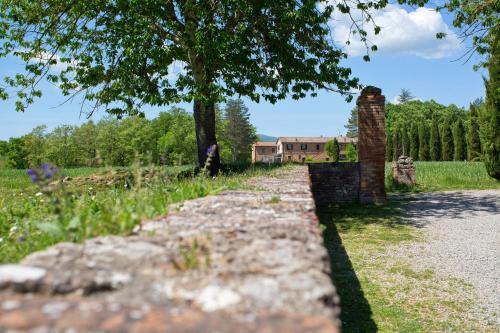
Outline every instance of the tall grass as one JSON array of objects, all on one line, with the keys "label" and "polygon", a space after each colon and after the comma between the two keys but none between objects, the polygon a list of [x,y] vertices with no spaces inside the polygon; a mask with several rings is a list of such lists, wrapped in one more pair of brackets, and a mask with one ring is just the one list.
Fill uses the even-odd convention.
[{"label": "tall grass", "polygon": [[[420,162],[415,162],[416,178],[417,186],[412,190],[417,191],[457,190],[490,189],[500,189],[500,183],[493,178],[489,177],[482,162]],[[386,163],[386,182],[387,188],[390,192],[392,188],[388,177],[391,173],[391,163]]]},{"label": "tall grass", "polygon": [[[0,263],[18,261],[30,253],[62,241],[80,242],[86,239],[109,234],[128,235],[141,220],[167,214],[169,204],[200,197],[226,190],[244,187],[244,180],[249,177],[270,172],[271,167],[255,166],[238,173],[228,171],[223,175],[215,178],[195,177],[187,178],[174,176],[183,168],[174,169],[166,167],[158,169],[164,175],[129,188],[123,186],[97,187],[88,182],[75,187],[42,194],[37,187],[33,185],[25,171],[13,170],[3,170],[0,174]],[[84,169],[73,169],[64,171],[68,176],[87,175],[100,170]]]}]

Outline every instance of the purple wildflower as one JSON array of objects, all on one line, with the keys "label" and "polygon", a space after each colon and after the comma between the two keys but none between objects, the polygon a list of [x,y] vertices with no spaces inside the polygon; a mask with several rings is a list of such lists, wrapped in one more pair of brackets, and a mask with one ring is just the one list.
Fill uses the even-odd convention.
[{"label": "purple wildflower", "polygon": [[33,183],[36,183],[38,180],[38,176],[35,170],[33,169],[28,169],[27,172],[29,176],[30,176]]}]

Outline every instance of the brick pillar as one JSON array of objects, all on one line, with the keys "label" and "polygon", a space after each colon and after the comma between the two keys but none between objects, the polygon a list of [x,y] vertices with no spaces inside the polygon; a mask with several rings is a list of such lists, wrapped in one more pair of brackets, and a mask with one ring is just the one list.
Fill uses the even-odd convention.
[{"label": "brick pillar", "polygon": [[381,93],[381,89],[371,86],[367,86],[361,93],[357,100],[358,118],[358,157],[360,165],[360,190],[359,197],[361,203],[383,203],[386,199],[384,184],[385,156],[385,115],[384,108],[385,98]]}]

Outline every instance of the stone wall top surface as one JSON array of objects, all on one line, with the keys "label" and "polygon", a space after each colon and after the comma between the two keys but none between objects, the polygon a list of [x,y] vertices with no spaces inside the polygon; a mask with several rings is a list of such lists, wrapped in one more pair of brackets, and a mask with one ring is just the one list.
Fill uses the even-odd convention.
[{"label": "stone wall top surface", "polygon": [[142,223],[131,237],[101,237],[78,244],[63,243],[29,256],[19,265],[0,266],[0,332],[202,332],[338,332],[338,299],[330,279],[327,252],[324,248],[309,184],[307,167],[297,167],[276,177],[258,177],[249,181],[261,191],[233,191],[186,202],[165,217]]}]

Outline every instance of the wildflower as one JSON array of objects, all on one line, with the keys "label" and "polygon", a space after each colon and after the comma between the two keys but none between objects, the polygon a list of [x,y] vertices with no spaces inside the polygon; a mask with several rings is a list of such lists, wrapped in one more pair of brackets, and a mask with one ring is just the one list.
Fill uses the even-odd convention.
[{"label": "wildflower", "polygon": [[27,172],[29,176],[30,176],[33,183],[36,183],[38,180],[39,179],[37,173],[35,169],[28,169]]},{"label": "wildflower", "polygon": [[38,192],[34,195],[37,197],[43,195],[43,193],[42,192]]},{"label": "wildflower", "polygon": [[1,244],[4,240],[4,238],[2,237],[0,237],[0,242]]}]

